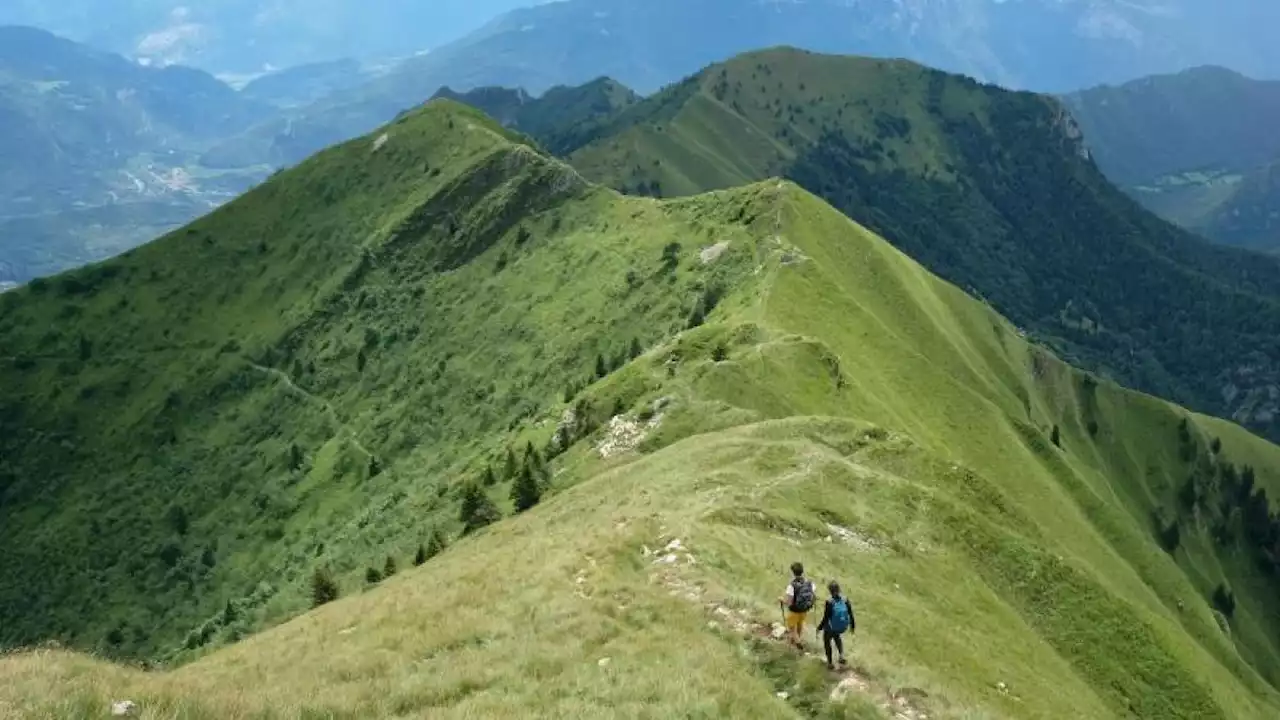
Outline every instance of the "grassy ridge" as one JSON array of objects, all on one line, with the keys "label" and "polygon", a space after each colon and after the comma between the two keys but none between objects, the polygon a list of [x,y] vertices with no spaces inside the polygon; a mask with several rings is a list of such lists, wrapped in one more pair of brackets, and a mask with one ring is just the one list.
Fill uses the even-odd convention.
[{"label": "grassy ridge", "polygon": [[1108,183],[1091,161],[1075,123],[1056,99],[1010,92],[905,62],[818,55],[788,48],[747,54],[713,66],[623,112],[567,157],[587,178],[635,194],[679,196],[780,175],[792,179],[879,234],[942,277],[980,297],[1073,362],[1123,383],[1203,411],[1231,418],[1273,438],[1278,436],[1270,393],[1277,380],[1274,364],[1276,328],[1280,326],[1280,264],[1253,254],[1211,246],[1145,212]]},{"label": "grassy ridge", "polygon": [[[884,717],[891,692],[932,717],[1268,718],[1280,708],[1280,697],[1222,632],[1196,579],[1156,545],[1145,513],[1175,492],[1168,483],[1185,472],[1176,429],[1185,413],[1166,403],[1092,380],[1022,339],[1011,324],[793,184],[771,183],[663,203],[588,191],[617,220],[685,219],[681,234],[702,249],[728,242],[719,259],[681,261],[716,273],[726,292],[705,324],[670,337],[585,389],[577,400],[642,419],[664,398],[654,427],[635,452],[602,459],[593,446],[614,435],[603,427],[555,461],[554,495],[530,512],[463,539],[424,566],[169,672],[140,674],[58,651],[0,659],[0,706],[67,717],[96,711],[112,698],[131,697],[148,717],[558,716],[583,714],[637,717]],[[777,618],[772,600],[797,556],[821,579],[843,580],[858,609],[860,630],[851,654],[868,690],[843,703],[828,698],[836,681],[813,660],[789,658],[750,637]],[[1196,435],[1221,438],[1223,453],[1257,465],[1260,483],[1275,488],[1280,450],[1226,423],[1193,417]],[[553,246],[566,256],[585,257],[609,236],[597,231],[565,235]],[[414,506],[430,494],[406,472],[397,483]],[[1181,552],[1216,555],[1189,533]],[[1242,603],[1231,631],[1259,619]]]}]

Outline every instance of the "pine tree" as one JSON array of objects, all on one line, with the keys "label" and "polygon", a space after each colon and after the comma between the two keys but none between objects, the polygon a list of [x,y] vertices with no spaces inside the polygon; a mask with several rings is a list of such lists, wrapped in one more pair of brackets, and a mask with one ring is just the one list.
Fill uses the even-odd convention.
[{"label": "pine tree", "polygon": [[464,534],[468,534],[495,522],[501,518],[501,514],[486,493],[479,485],[469,484],[464,492],[460,515],[460,519],[464,526]]},{"label": "pine tree", "polygon": [[598,354],[596,359],[595,372],[595,376],[598,380],[604,378],[609,372],[606,362],[602,354]]},{"label": "pine tree", "polygon": [[368,477],[373,478],[380,474],[382,470],[380,463],[376,456],[370,455],[368,463]]},{"label": "pine tree", "polygon": [[508,446],[503,473],[503,480],[509,481],[514,480],[519,470],[519,466],[514,451]]},{"label": "pine tree", "polygon": [[446,539],[439,529],[434,529],[428,540],[426,548],[426,559],[430,559],[436,557],[446,549],[448,544]]},{"label": "pine tree", "polygon": [[378,584],[382,579],[382,575],[376,568],[370,567],[366,571],[366,582],[370,584]]},{"label": "pine tree", "polygon": [[481,476],[481,484],[486,487],[491,487],[499,482],[493,471],[491,466],[486,465],[486,466]]},{"label": "pine tree", "polygon": [[643,350],[638,340],[639,339],[632,338],[629,350],[629,358],[633,360],[639,357],[643,352]]},{"label": "pine tree", "polygon": [[1222,444],[1221,439],[1215,437],[1211,443],[1211,451],[1216,455],[1220,453],[1222,448]]},{"label": "pine tree", "polygon": [[422,566],[428,559],[425,544],[420,544],[414,557],[414,561],[413,562],[415,566]]},{"label": "pine tree", "polygon": [[1233,594],[1225,585],[1220,583],[1215,590],[1213,597],[1213,603],[1216,608],[1229,618],[1233,616],[1235,607],[1235,599]]},{"label": "pine tree", "polygon": [[291,470],[296,470],[300,469],[303,461],[303,455],[301,450],[296,443],[291,443],[289,454],[289,466]]},{"label": "pine tree", "polygon": [[1054,425],[1051,431],[1051,442],[1056,446],[1061,447],[1061,443],[1060,430],[1058,426]]},{"label": "pine tree", "polygon": [[339,598],[339,589],[330,571],[326,568],[318,568],[312,576],[312,595],[313,607],[317,607],[335,600]]},{"label": "pine tree", "polygon": [[539,503],[541,498],[541,490],[534,470],[529,465],[525,465],[522,469],[519,477],[513,486],[511,496],[517,512],[523,512],[533,507]]},{"label": "pine tree", "polygon": [[[537,469],[541,469],[544,463],[542,456],[538,452],[530,440],[526,446],[524,457],[525,463]],[[581,421],[579,417],[579,422]]]},{"label": "pine tree", "polygon": [[393,556],[388,555],[384,564],[383,575],[384,578],[389,578],[396,574],[398,570],[396,561]]}]

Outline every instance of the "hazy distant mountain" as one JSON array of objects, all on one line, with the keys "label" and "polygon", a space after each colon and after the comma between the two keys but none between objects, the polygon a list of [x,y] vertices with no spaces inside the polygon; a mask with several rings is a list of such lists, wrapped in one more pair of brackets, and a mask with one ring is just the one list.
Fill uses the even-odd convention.
[{"label": "hazy distant mountain", "polygon": [[210,176],[191,167],[194,156],[209,143],[265,117],[270,107],[250,102],[208,73],[183,67],[147,68],[113,54],[97,51],[30,27],[0,27],[0,281],[22,280],[102,257],[153,237],[154,229],[174,226],[243,189],[249,182],[243,178]]},{"label": "hazy distant mountain", "polygon": [[578,85],[605,74],[644,94],[739,52],[784,44],[824,52],[906,58],[1002,84],[1041,90],[1069,90],[1212,62],[1260,74],[1280,74],[1280,52],[1272,44],[1268,29],[1280,22],[1280,3],[1263,6],[1255,0],[1222,0],[1210,7],[1193,0],[1021,0],[1013,3],[984,0],[812,0],[804,2],[745,0],[567,0],[510,12],[450,46],[404,61],[396,70],[357,90],[339,93],[291,117],[254,130],[250,137],[230,144],[221,154],[242,158],[263,152],[272,162],[296,162],[317,149],[368,130],[447,85],[461,91],[486,86],[521,87],[534,94],[556,85]]},{"label": "hazy distant mountain", "polygon": [[180,0],[72,0],[6,0],[0,6],[0,23],[33,25],[112,51],[161,63],[185,63],[219,73],[258,73],[270,67],[287,67],[342,58],[402,55],[437,46],[476,28],[496,14],[532,2],[522,0],[379,0],[370,3],[351,0],[206,0],[197,4]]},{"label": "hazy distant mountain", "polygon": [[1257,81],[1223,68],[1203,67],[1175,74],[1148,77],[1118,86],[1104,86],[1067,95],[1064,99],[1080,123],[1098,163],[1107,175],[1155,212],[1220,242],[1267,250],[1280,250],[1280,89],[1280,81]]}]

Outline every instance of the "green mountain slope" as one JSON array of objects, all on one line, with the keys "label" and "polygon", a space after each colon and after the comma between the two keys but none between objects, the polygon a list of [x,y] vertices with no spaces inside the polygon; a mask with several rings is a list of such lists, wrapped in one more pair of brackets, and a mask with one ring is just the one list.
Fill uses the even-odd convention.
[{"label": "green mountain slope", "polygon": [[[109,637],[119,653],[150,654],[170,650],[229,601],[242,599],[268,618],[300,607],[301,590],[289,579],[327,546],[335,563],[363,562],[366,550],[417,527],[419,508],[405,505],[395,464],[413,455],[412,475],[447,492],[445,480],[495,432],[517,427],[592,372],[598,352],[612,359],[683,324],[698,293],[692,271],[650,282],[664,244],[688,235],[689,218],[654,216],[643,238],[628,238],[632,209],[604,190],[590,188],[570,169],[511,142],[489,120],[446,103],[386,129],[386,140],[367,139],[326,153],[165,239],[113,261],[3,295],[2,487],[5,583],[0,588],[1,641],[12,645],[54,635],[82,645]],[[595,231],[601,236],[593,256],[560,257],[554,246],[526,261],[524,246]],[[549,279],[570,277],[590,266],[595,273],[614,266],[617,283],[554,291]],[[644,289],[628,292],[627,268]]]},{"label": "green mountain slope", "polygon": [[451,99],[477,108],[509,127],[536,138],[551,152],[560,153],[579,147],[601,125],[617,114],[638,103],[641,99],[635,92],[609,78],[599,78],[587,84],[575,87],[561,86],[552,87],[539,97],[533,97],[523,90],[494,87],[477,88],[461,94],[445,86],[435,96]]},{"label": "green mountain slope", "polygon": [[1063,100],[1080,123],[1102,171],[1150,209],[1175,222],[1224,244],[1275,251],[1280,245],[1277,215],[1280,211],[1270,179],[1273,171],[1269,169],[1280,157],[1280,142],[1274,129],[1280,121],[1280,82],[1254,80],[1223,68],[1202,67],[1171,75],[1154,76],[1117,86],[1103,86],[1064,96]]},{"label": "green mountain slope", "polygon": [[620,114],[566,158],[588,178],[634,193],[678,196],[778,175],[788,176],[877,232],[935,272],[988,301],[1022,327],[1054,345],[1070,359],[1131,385],[1276,435],[1276,405],[1268,399],[1277,383],[1275,340],[1280,323],[1280,263],[1250,254],[1211,246],[1145,212],[1109,184],[1090,161],[1071,117],[1050,97],[1005,91],[902,61],[876,61],[780,49],[745,55],[708,69]]},{"label": "green mountain slope", "polygon": [[[792,183],[773,181],[674,201],[627,197],[585,184],[567,167],[530,151],[479,114],[439,100],[382,131],[323,154],[194,225],[120,259],[6,297],[5,345],[32,349],[5,369],[5,383],[33,396],[5,399],[28,428],[3,496],[5,547],[50,549],[55,531],[68,557],[35,568],[4,559],[5,590],[26,583],[45,611],[77,603],[73,579],[147,610],[157,647],[194,605],[211,614],[189,645],[238,638],[258,606],[233,594],[262,580],[268,621],[299,609],[314,567],[333,567],[345,599],[167,672],[139,673],[55,650],[0,658],[0,708],[55,717],[84,716],[129,697],[146,717],[594,716],[717,717],[1270,718],[1280,709],[1273,595],[1274,549],[1257,545],[1230,496],[1262,503],[1270,542],[1280,535],[1265,503],[1280,481],[1280,449],[1235,427],[1083,375],[1021,338],[1016,327]],[[842,579],[860,611],[853,672],[836,675],[768,640],[787,563],[799,557],[819,580]],[[508,511],[507,447],[551,448],[539,506],[459,538],[458,489],[494,467],[490,497]],[[97,312],[152,321],[117,337],[43,341],[33,320],[78,307],[87,333]],[[403,564],[434,529],[454,538],[444,553],[361,594],[364,567],[389,555]],[[86,568],[129,540],[125,564],[178,557],[173,569],[137,573]],[[96,408],[124,354],[155,376]],[[98,453],[92,468],[57,476],[53,446],[74,439]],[[152,439],[165,444],[165,470],[115,475]],[[112,626],[101,602],[83,602],[87,615],[55,614],[62,625],[86,618],[78,643]],[[125,296],[119,283],[171,262],[184,252],[191,260]],[[36,632],[44,618],[19,609],[8,595],[2,625]],[[1231,620],[1216,615],[1209,598],[1221,582],[1235,590]],[[202,571],[193,551],[217,538],[213,565]],[[1194,498],[1180,507],[1179,490],[1189,476]],[[1153,512],[1171,549],[1157,546]],[[306,227],[296,236],[256,229]],[[75,417],[75,435],[55,434]]]}]

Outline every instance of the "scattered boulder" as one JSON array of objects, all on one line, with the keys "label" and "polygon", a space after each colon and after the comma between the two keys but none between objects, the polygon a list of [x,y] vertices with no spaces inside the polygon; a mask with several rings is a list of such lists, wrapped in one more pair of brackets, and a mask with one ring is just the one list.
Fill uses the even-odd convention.
[{"label": "scattered boulder", "polygon": [[830,543],[835,538],[861,552],[876,552],[883,549],[880,543],[869,537],[850,528],[833,524],[827,524],[827,529],[832,534],[825,539]]},{"label": "scattered boulder", "polygon": [[597,664],[600,668],[604,668],[608,666],[612,659],[608,657],[604,657],[599,659]]},{"label": "scattered boulder", "polygon": [[655,415],[645,424],[622,415],[610,419],[608,428],[605,435],[596,448],[601,457],[605,459],[635,450],[651,430],[657,427],[661,420],[661,415]]},{"label": "scattered boulder", "polygon": [[720,258],[729,247],[731,243],[724,241],[708,247],[701,250],[700,255],[700,259],[703,265],[709,264]]},{"label": "scattered boulder", "polygon": [[111,715],[114,717],[123,717],[135,715],[137,710],[137,704],[130,700],[112,701],[111,708]]}]

